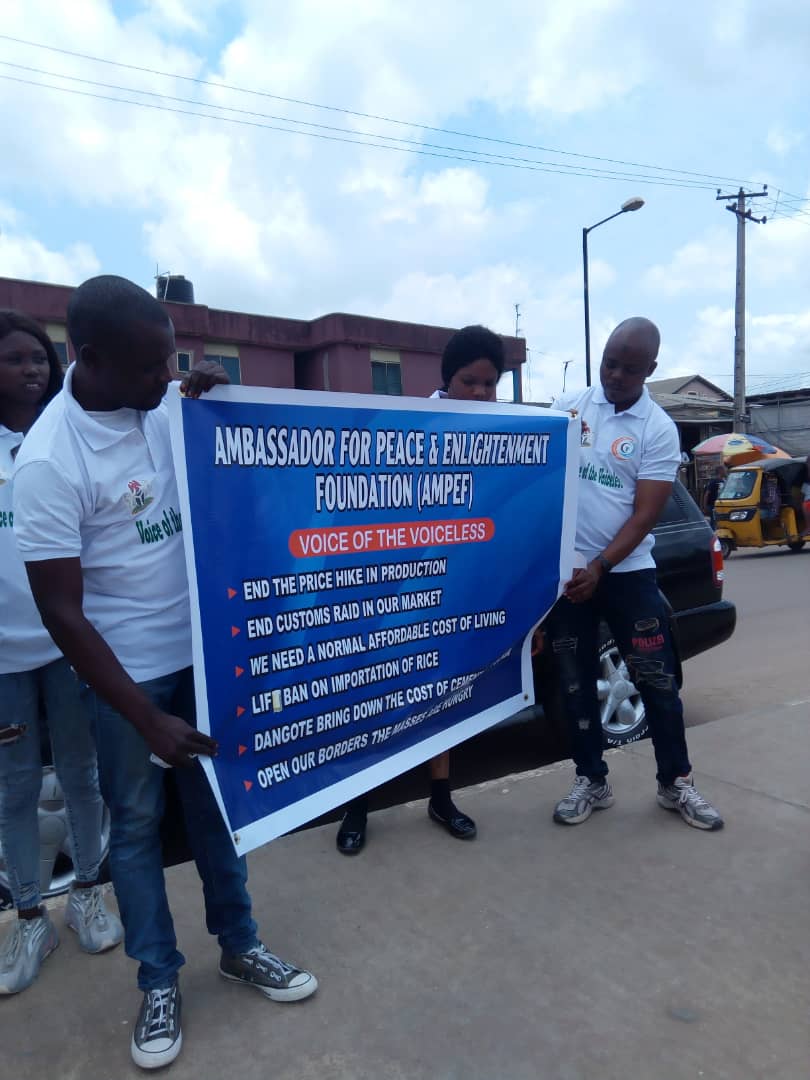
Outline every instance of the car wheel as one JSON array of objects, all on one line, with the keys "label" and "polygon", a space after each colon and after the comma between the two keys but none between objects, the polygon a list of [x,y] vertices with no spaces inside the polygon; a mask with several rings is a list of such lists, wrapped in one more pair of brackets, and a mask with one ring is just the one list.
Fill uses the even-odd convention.
[{"label": "car wheel", "polygon": [[611,637],[605,637],[600,645],[599,658],[599,677],[597,683],[597,692],[605,747],[619,747],[639,740],[649,734],[644,704],[637,688],[630,678],[626,665],[620,654],[615,642]]},{"label": "car wheel", "polygon": [[728,559],[734,550],[733,546],[729,540],[725,539],[719,539],[721,553],[724,560]]},{"label": "car wheel", "polygon": [[798,552],[802,550],[805,545],[805,540],[800,540],[787,544],[791,552]]},{"label": "car wheel", "polygon": [[[39,853],[41,894],[44,899],[66,892],[74,881],[75,873],[69,837],[64,796],[55,769],[51,766],[45,766],[43,772],[38,811],[40,844]],[[101,848],[103,862],[100,876],[103,881],[106,876],[106,860],[109,849],[110,828],[109,813],[105,805],[102,820]],[[8,871],[0,847],[0,909],[11,905]]]}]

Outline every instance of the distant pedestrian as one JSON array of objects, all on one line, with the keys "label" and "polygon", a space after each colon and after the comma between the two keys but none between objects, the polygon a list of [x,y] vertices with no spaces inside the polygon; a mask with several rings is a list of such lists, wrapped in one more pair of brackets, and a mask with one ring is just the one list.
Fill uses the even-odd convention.
[{"label": "distant pedestrian", "polygon": [[763,476],[760,503],[760,515],[762,520],[773,521],[778,521],[780,517],[782,501],[776,477],[772,474],[767,473]]},{"label": "distant pedestrian", "polygon": [[656,582],[652,531],[671,492],[680,459],[678,435],[674,423],[651,398],[643,382],[655,371],[660,338],[657,327],[645,318],[631,318],[620,324],[608,338],[600,369],[600,385],[561,398],[554,407],[574,411],[583,420],[576,544],[588,565],[576,570],[548,619],[547,632],[557,665],[576,769],[574,786],[555,808],[553,820],[569,826],[584,822],[594,810],[610,808],[615,800],[603,754],[603,737],[597,693],[599,628],[603,619],[611,630],[644,703],[656,756],[659,806],[679,813],[688,825],[708,831],[722,828],[722,817],[693,786],[677,680],[677,664],[667,611]]},{"label": "distant pedestrian", "polygon": [[710,520],[712,528],[716,528],[715,509],[715,504],[727,476],[727,468],[723,465],[719,465],[715,467],[713,475],[708,481],[704,490],[701,508],[703,512]]}]

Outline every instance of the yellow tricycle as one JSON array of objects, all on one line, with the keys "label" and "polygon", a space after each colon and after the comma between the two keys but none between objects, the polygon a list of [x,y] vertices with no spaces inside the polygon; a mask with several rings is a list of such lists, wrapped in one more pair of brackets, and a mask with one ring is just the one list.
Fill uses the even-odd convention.
[{"label": "yellow tricycle", "polygon": [[801,485],[806,482],[807,468],[805,461],[798,458],[757,460],[730,469],[714,506],[714,523],[725,559],[737,548],[749,547],[786,546],[793,552],[799,552],[810,539],[810,524],[806,517],[802,501]]}]

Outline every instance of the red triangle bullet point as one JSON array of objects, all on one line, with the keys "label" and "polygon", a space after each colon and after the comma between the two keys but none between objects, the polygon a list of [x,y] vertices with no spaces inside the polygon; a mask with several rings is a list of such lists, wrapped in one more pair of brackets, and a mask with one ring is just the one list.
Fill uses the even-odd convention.
[{"label": "red triangle bullet point", "polygon": [[253,785],[253,781],[243,780],[243,784],[246,791],[250,791]]},{"label": "red triangle bullet point", "polygon": [[235,665],[235,675],[237,678],[241,676],[244,672],[243,668],[237,665],[236,667]]},{"label": "red triangle bullet point", "polygon": [[239,627],[235,626],[231,626],[231,632],[232,638],[236,636],[241,632]]},{"label": "red triangle bullet point", "polygon": [[242,716],[245,712],[245,708],[240,705],[236,707],[236,714],[237,718]]},{"label": "red triangle bullet point", "polygon": [[233,590],[235,589],[228,587],[227,592],[228,599],[233,599],[236,595],[236,590]]},{"label": "red triangle bullet point", "polygon": [[246,752],[247,752],[248,747],[243,745],[239,744],[238,748],[238,752],[239,756],[241,756]]}]

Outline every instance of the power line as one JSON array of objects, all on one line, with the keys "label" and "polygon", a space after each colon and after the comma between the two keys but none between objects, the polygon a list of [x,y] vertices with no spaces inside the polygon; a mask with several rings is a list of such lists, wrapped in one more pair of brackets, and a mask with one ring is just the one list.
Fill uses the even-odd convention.
[{"label": "power line", "polygon": [[45,44],[0,33],[0,39],[22,45],[76,58],[161,77],[186,81],[220,90],[225,90],[257,96],[305,107],[341,113],[347,115],[444,135],[487,142],[562,156],[575,157],[585,161],[597,161],[629,168],[643,169],[694,178],[699,181],[726,182],[751,186],[751,182],[735,178],[647,164],[564,150],[423,124],[327,104],[294,98],[254,89],[126,63]]},{"label": "power line", "polygon": [[[516,162],[524,164],[547,166],[579,176],[583,167],[522,157],[475,150],[468,150],[411,139],[401,136],[397,137],[291,118],[193,99],[189,99],[134,87],[107,83],[18,64],[8,61],[0,60],[2,66],[103,89],[135,94],[172,102],[296,125],[349,135],[437,150],[457,150],[466,155],[472,155],[469,160],[487,163]],[[694,187],[701,190],[711,186],[707,184],[655,175],[653,179],[670,182],[675,186]],[[636,180],[636,175],[594,168],[594,173],[606,178]],[[40,86],[48,86],[42,83],[31,83]],[[52,89],[67,89],[53,86]]]},{"label": "power line", "polygon": [[[658,179],[637,174],[618,174],[599,173],[558,163],[546,165],[515,162],[482,156],[478,151],[468,152],[452,146],[443,149],[454,151],[449,153],[415,147],[370,141],[366,138],[353,138],[292,127],[287,127],[221,115],[216,113],[174,108],[169,106],[117,97],[65,86],[57,86],[15,76],[0,74],[0,79],[33,87],[169,113],[182,116],[190,116],[243,126],[288,133],[324,140],[456,161],[585,178],[620,181],[693,190],[704,190],[712,185],[697,185],[690,181]],[[202,107],[215,109],[219,106],[203,104]],[[300,122],[289,120],[284,122],[296,124]],[[470,156],[471,152],[480,156]]]}]

